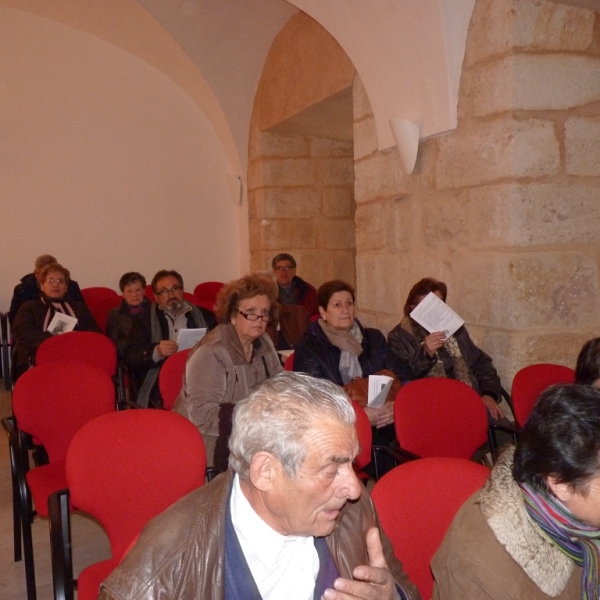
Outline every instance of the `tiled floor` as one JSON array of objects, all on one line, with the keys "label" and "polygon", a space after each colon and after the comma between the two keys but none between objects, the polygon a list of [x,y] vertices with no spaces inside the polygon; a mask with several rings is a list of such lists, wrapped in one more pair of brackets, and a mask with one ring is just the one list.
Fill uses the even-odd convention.
[{"label": "tiled floor", "polygon": [[[25,576],[23,561],[15,563],[13,559],[12,493],[7,439],[3,434],[0,442],[0,599],[5,600],[26,600]],[[75,574],[89,564],[110,557],[110,550],[106,536],[98,524],[83,516],[75,514],[72,519],[72,539]],[[35,518],[33,526],[34,552],[38,600],[52,600],[53,596],[50,557],[48,522],[44,519]],[[11,405],[10,392],[0,390],[0,418],[11,414]],[[4,430],[0,429],[2,435]]]}]

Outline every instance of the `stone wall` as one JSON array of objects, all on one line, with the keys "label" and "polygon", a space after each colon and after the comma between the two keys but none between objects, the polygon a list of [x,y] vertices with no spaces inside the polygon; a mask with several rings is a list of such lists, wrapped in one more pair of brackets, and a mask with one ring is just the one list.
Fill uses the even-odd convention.
[{"label": "stone wall", "polygon": [[280,252],[291,252],[298,262],[298,274],[316,286],[331,278],[343,278],[353,283],[355,279],[354,263],[353,143],[296,135],[285,135],[253,131],[248,174],[251,264],[253,270],[270,268],[272,257]]},{"label": "stone wall", "polygon": [[534,362],[557,362],[573,366],[579,348],[587,338],[600,334],[598,269],[600,253],[600,15],[589,10],[542,0],[478,0],[470,27],[461,82],[458,129],[421,143],[416,168],[411,176],[405,175],[396,150],[377,151],[371,110],[359,78],[354,83],[354,104],[357,282],[361,319],[386,332],[398,322],[408,290],[420,277],[433,276],[449,283],[449,303],[464,317],[475,341],[491,354],[507,387],[517,369]]}]

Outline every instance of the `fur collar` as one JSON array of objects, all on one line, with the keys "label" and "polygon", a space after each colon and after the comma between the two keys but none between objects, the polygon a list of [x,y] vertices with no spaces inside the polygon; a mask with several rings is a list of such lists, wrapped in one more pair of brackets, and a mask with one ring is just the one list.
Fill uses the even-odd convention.
[{"label": "fur collar", "polygon": [[514,452],[514,447],[504,452],[500,457],[481,492],[478,500],[481,510],[496,538],[534,583],[546,594],[553,597],[558,596],[563,590],[576,567],[575,563],[559,550],[540,528],[529,516],[523,502],[520,489],[512,477],[512,467]]}]

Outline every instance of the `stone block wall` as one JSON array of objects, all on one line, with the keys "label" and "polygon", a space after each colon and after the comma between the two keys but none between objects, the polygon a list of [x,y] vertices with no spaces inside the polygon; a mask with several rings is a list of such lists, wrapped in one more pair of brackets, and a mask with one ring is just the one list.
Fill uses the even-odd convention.
[{"label": "stone block wall", "polygon": [[420,277],[431,276],[444,280],[449,285],[449,302],[464,318],[475,341],[492,356],[507,387],[518,368],[537,362],[557,362],[572,366],[584,340],[600,334],[600,36],[600,13],[544,0],[477,0],[470,28],[461,81],[458,129],[421,143],[415,171],[407,177],[395,149],[378,152],[369,102],[358,76],[354,84],[354,105],[357,287],[361,319],[387,333],[399,320],[408,290]]},{"label": "stone block wall", "polygon": [[248,177],[251,265],[253,270],[270,269],[272,257],[281,252],[290,252],[298,262],[298,274],[316,286],[331,278],[342,278],[355,283],[354,196],[353,143],[299,135],[285,135],[254,130],[251,136]]}]

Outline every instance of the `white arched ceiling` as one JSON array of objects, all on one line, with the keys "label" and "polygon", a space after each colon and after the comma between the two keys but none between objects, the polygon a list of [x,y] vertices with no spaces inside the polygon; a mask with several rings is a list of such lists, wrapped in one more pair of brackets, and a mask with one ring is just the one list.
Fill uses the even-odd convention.
[{"label": "white arched ceiling", "polygon": [[377,130],[379,150],[394,145],[389,123],[390,118],[398,117],[411,120],[419,125],[421,137],[428,137],[456,127],[457,115],[458,88],[467,32],[475,0],[368,0],[287,0],[315,19],[337,40],[354,64],[363,83],[372,107]]},{"label": "white arched ceiling", "polygon": [[380,150],[394,145],[388,119],[395,117],[410,119],[419,124],[421,137],[428,137],[456,127],[458,88],[467,31],[475,0],[300,0],[102,0],[51,0],[0,0],[1,4],[35,12],[85,30],[119,46],[146,60],[180,85],[197,101],[210,119],[230,158],[234,174],[246,172],[249,125],[253,102],[265,58],[275,36],[298,8],[317,20],[340,44],[354,64],[366,89],[374,114]]}]

